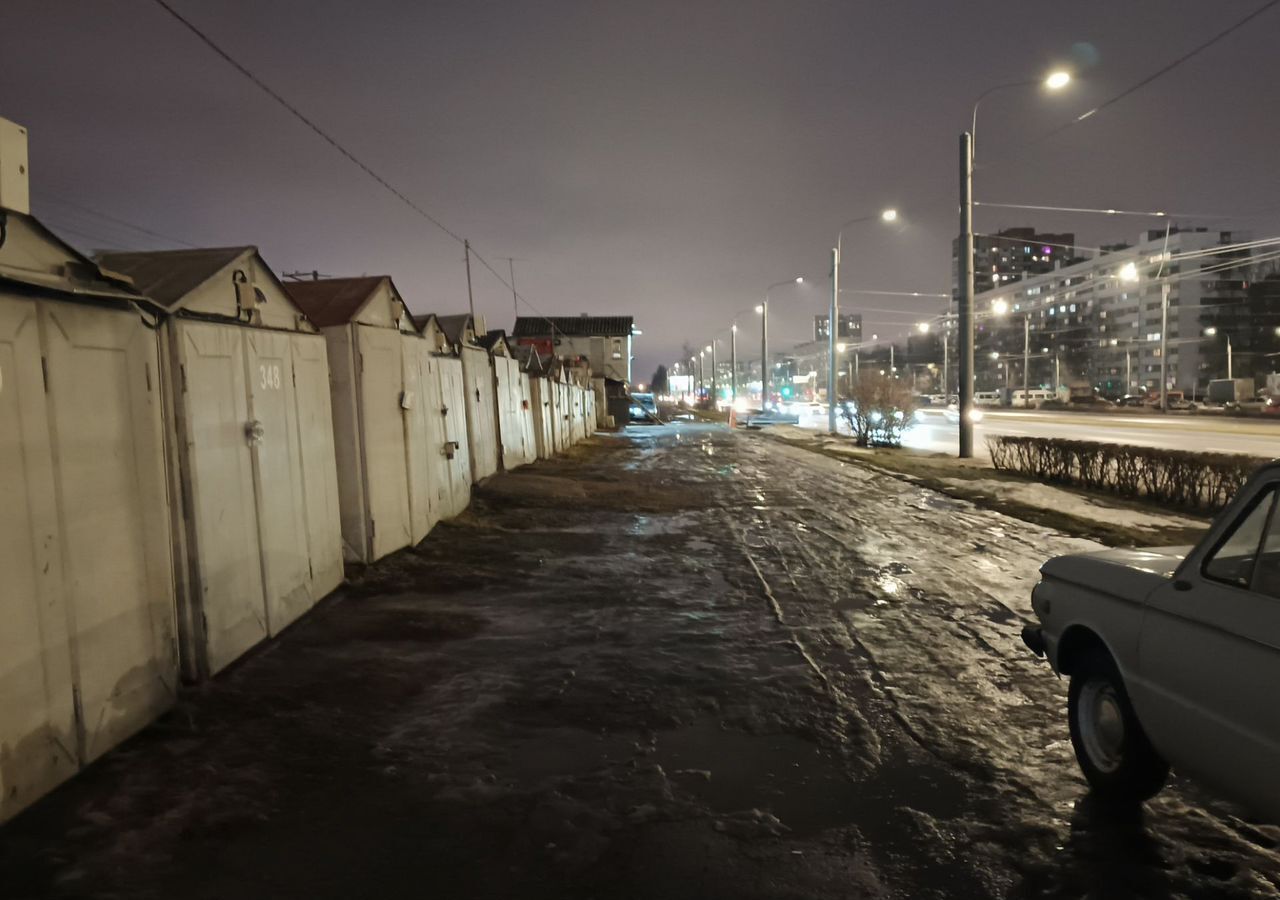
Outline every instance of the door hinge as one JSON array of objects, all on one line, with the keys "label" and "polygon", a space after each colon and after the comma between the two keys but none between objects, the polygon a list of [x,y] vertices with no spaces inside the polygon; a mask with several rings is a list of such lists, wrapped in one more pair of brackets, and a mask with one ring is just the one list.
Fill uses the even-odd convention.
[{"label": "door hinge", "polygon": [[85,722],[81,689],[79,685],[75,685],[72,689],[73,693],[73,713],[75,721],[79,729],[83,729]]},{"label": "door hinge", "polygon": [[182,391],[184,394],[188,392],[187,372],[186,374],[185,363],[180,366],[180,374],[182,386]]},{"label": "door hinge", "polygon": [[42,377],[43,381],[44,391],[48,394],[49,388],[48,366],[47,357],[42,356],[41,361]]},{"label": "door hinge", "polygon": [[370,519],[370,534],[371,538],[376,537],[376,520]]},{"label": "door hinge", "polygon": [[291,378],[293,386],[296,387],[296,368],[291,367]]},{"label": "door hinge", "polygon": [[152,391],[151,371],[149,362],[144,363],[144,368],[148,393]]}]

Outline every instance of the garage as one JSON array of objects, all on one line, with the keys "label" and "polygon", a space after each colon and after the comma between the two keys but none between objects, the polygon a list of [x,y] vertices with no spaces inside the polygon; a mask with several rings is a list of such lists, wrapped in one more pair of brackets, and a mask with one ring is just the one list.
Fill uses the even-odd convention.
[{"label": "garage", "polygon": [[368,276],[286,282],[285,289],[325,337],[331,369],[330,392],[337,462],[343,554],[348,563],[370,563],[420,540],[433,523],[432,482],[428,461],[426,407],[421,398],[421,358],[429,349],[389,276]]},{"label": "garage", "polygon": [[489,351],[494,371],[498,424],[498,436],[501,447],[501,463],[503,469],[510,470],[532,462],[537,458],[533,431],[532,410],[527,376],[522,372],[519,360],[515,358],[509,343],[501,332],[491,332],[477,341]]},{"label": "garage", "polygon": [[107,270],[129,277],[137,289],[164,308],[165,377],[171,403],[170,458],[176,461],[174,540],[183,563],[178,572],[179,618],[184,674],[191,678],[214,675],[260,641],[279,634],[343,581],[337,481],[328,392],[329,373],[324,339],[293,302],[254,247],[241,247],[101,254],[99,262]]},{"label": "garage", "polygon": [[163,411],[156,309],[55,236],[26,212],[25,181],[18,197],[10,180],[0,199],[0,389],[0,617],[0,822],[10,817],[153,720],[174,703],[178,669],[169,509],[166,495]]},{"label": "garage", "polygon": [[416,318],[427,350],[422,361],[422,408],[426,411],[427,457],[431,472],[437,520],[447,520],[463,512],[470,504],[471,471],[466,422],[466,400],[461,361],[455,353],[434,315],[428,314]]},{"label": "garage", "polygon": [[500,463],[495,376],[488,351],[478,344],[474,323],[468,314],[437,317],[439,326],[461,360],[464,386],[469,457],[473,484],[497,472]]},{"label": "garage", "polygon": [[523,375],[528,381],[536,458],[544,459],[551,458],[556,452],[553,433],[555,412],[553,384],[551,378],[551,357],[541,357],[534,348],[523,348],[527,354],[522,366]]}]

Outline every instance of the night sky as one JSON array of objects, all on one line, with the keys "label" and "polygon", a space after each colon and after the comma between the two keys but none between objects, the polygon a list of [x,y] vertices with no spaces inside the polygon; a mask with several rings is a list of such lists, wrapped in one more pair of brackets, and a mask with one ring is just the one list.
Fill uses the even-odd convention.
[{"label": "night sky", "polygon": [[[1280,233],[1280,181],[1277,177],[1280,6],[1116,105],[1047,139],[1044,135],[1160,68],[1259,6],[1262,0],[1090,0],[1086,2],[707,2],[450,2],[282,0],[171,0],[176,9],[421,206],[472,242],[502,273],[513,255],[520,292],[545,314],[633,314],[644,334],[637,342],[637,381],[676,357],[684,340],[703,345],[774,282],[803,273],[816,283],[776,293],[771,326],[778,346],[805,338],[827,301],[828,251],[839,223],[893,204],[903,213],[899,228],[862,224],[846,234],[846,287],[947,292],[956,215],[957,141],[975,97],[988,87],[1070,65],[1079,80],[1060,95],[1027,89],[992,95],[979,118],[976,198],[992,201],[1178,212],[1178,222],[1271,235]],[[256,243],[276,270],[313,269],[332,275],[390,273],[415,311],[465,312],[467,302],[461,246],[413,213],[232,69],[151,0],[5,0],[0,7],[0,115],[30,128],[33,211],[83,249],[180,247],[84,212],[82,206],[197,246]],[[1154,220],[978,210],[978,232],[1022,224],[1076,232],[1082,246],[1133,239]],[[941,302],[848,296],[845,306],[903,311],[866,313],[867,331],[894,332],[941,308]],[[475,302],[492,327],[511,327],[512,300],[503,285],[477,265]]]}]

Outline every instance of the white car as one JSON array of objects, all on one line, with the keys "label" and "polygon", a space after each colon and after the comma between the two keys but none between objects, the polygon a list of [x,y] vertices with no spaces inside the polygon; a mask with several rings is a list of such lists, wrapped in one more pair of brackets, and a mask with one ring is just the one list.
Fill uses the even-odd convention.
[{"label": "white car", "polygon": [[1034,653],[1046,656],[1055,673],[1069,676],[1068,713],[1071,740],[1082,771],[1099,797],[1140,802],[1160,791],[1171,765],[1181,773],[1196,777],[1275,822],[1280,822],[1280,596],[1280,461],[1255,473],[1194,548],[1115,550],[1058,557],[1045,562],[1031,602],[1040,624],[1023,628],[1023,639]]}]

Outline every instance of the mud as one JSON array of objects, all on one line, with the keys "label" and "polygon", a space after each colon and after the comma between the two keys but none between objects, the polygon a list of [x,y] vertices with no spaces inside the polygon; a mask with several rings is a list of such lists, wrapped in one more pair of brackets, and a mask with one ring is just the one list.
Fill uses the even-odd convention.
[{"label": "mud", "polygon": [[882,475],[721,427],[686,422],[589,442],[570,456],[486,480],[470,513],[434,530],[423,544],[378,563],[270,645],[184,698],[176,711],[0,831],[0,896],[187,898],[518,897],[904,897],[1256,896],[1277,891],[1280,834],[1180,781],[1138,816],[1093,806],[1071,760],[1062,711],[1066,689],[1016,642],[1036,568],[1046,555],[1091,545]]}]

